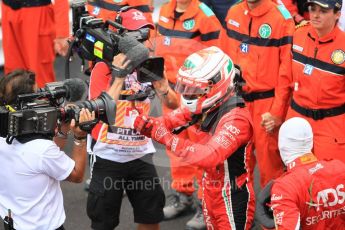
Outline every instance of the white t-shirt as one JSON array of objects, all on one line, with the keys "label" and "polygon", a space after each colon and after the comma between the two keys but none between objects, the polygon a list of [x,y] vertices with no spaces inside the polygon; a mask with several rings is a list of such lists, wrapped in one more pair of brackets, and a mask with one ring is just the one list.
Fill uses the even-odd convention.
[{"label": "white t-shirt", "polygon": [[[100,127],[95,126],[97,130],[99,128],[98,133],[93,132],[93,138],[97,140],[93,147],[92,152],[100,158],[116,162],[125,163],[142,157],[147,154],[155,152],[155,149],[151,139],[142,135],[134,129],[133,124],[135,119],[139,113],[144,114],[149,114],[150,110],[150,99],[146,98],[145,100],[137,101],[118,100],[116,104],[116,111],[115,124],[110,128],[105,123]],[[127,93],[131,94],[134,92],[138,93],[141,92],[145,92],[151,85],[151,83],[140,83],[137,79],[137,74],[135,72],[125,77],[124,88],[121,94]],[[104,63],[97,63],[91,74],[90,83],[90,89],[93,89],[95,83],[96,86],[98,80],[107,82],[109,79],[106,75],[109,71],[108,67],[103,67]],[[91,90],[90,91],[89,96],[93,97],[94,92]],[[106,72],[102,75],[102,71]]]},{"label": "white t-shirt", "polygon": [[67,178],[70,174],[75,166],[75,162],[64,153],[59,148],[53,141],[40,139],[35,140],[22,144],[14,139],[12,144],[8,145],[4,138],[0,138],[0,215],[3,219],[8,213],[8,209],[11,209],[14,223],[14,228],[18,230],[52,230],[61,226],[64,222],[66,218],[63,205],[63,197],[59,182]]}]

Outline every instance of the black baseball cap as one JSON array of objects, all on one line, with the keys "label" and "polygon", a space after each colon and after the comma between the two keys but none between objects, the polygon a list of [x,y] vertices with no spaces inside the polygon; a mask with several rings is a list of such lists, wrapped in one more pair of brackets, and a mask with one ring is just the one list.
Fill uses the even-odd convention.
[{"label": "black baseball cap", "polygon": [[339,11],[342,7],[342,0],[308,0],[305,4],[306,7],[312,4],[316,4],[324,8],[331,9],[339,9]]}]

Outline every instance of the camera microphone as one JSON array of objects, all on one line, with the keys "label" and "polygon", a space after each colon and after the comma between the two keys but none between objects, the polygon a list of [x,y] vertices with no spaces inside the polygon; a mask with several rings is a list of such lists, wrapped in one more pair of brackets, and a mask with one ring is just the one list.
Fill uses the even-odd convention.
[{"label": "camera microphone", "polygon": [[66,100],[71,102],[75,102],[81,100],[85,100],[87,96],[88,91],[88,87],[87,83],[83,80],[78,78],[74,78],[72,79],[68,79],[64,81],[63,82],[63,87],[65,88],[66,92]]},{"label": "camera microphone", "polygon": [[81,100],[85,100],[87,95],[88,88],[86,82],[81,79],[77,78],[72,78],[74,79],[68,79],[63,81],[47,83],[44,88],[39,89],[37,93],[41,93],[43,97],[52,98],[59,98],[64,97],[67,101],[71,102],[75,102]]},{"label": "camera microphone", "polygon": [[66,98],[67,101],[71,102],[75,102],[81,100],[85,100],[87,96],[88,86],[86,82],[81,79],[77,78],[69,79],[63,81],[47,83],[44,88],[38,88],[37,92],[33,93],[18,95],[18,102],[26,102],[31,101],[37,99],[45,98],[52,99]]},{"label": "camera microphone", "polygon": [[118,48],[121,53],[124,53],[131,62],[130,63],[124,71],[125,75],[129,74],[137,67],[143,62],[149,58],[149,50],[143,44],[139,42],[135,39],[129,36],[125,36],[119,38]]}]

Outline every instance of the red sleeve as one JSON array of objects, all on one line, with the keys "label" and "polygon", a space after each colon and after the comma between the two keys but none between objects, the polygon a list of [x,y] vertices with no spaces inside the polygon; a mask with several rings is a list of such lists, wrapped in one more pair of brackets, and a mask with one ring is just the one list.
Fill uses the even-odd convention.
[{"label": "red sleeve", "polygon": [[285,21],[285,22],[281,32],[281,38],[285,38],[289,40],[289,43],[280,47],[280,62],[278,80],[277,86],[275,88],[275,95],[273,103],[270,111],[272,115],[279,117],[284,120],[288,107],[292,91],[291,85],[292,83],[292,55],[291,50],[292,42],[292,38],[295,28],[294,23],[291,18]]},{"label": "red sleeve", "polygon": [[297,205],[297,200],[296,196],[293,191],[297,190],[290,188],[296,188],[294,184],[287,183],[287,180],[281,180],[277,179],[274,183],[272,187],[271,194],[271,207],[273,210],[274,219],[276,227],[276,229],[281,230],[291,230],[300,229],[300,212]]},{"label": "red sleeve", "polygon": [[56,38],[68,38],[70,34],[69,29],[69,4],[68,0],[55,0],[54,7],[54,16],[55,24]]},{"label": "red sleeve", "polygon": [[184,109],[180,107],[180,108],[177,109],[160,118],[157,119],[159,119],[163,122],[168,130],[171,130],[177,127],[183,126],[184,125],[191,121],[191,113],[187,110],[189,109]]},{"label": "red sleeve", "polygon": [[252,137],[252,126],[248,118],[242,115],[238,109],[234,109],[223,117],[217,126],[215,133],[211,136],[210,140],[203,144],[194,143],[188,140],[174,137],[170,147],[172,152],[175,152],[178,156],[182,157],[185,162],[204,168],[214,167],[229,157],[241,146],[249,142]]},{"label": "red sleeve", "polygon": [[89,99],[93,99],[98,97],[102,92],[102,91],[106,91],[110,85],[111,79],[112,79],[111,72],[108,66],[103,62],[98,62],[93,69],[91,73],[90,79],[89,92]]}]

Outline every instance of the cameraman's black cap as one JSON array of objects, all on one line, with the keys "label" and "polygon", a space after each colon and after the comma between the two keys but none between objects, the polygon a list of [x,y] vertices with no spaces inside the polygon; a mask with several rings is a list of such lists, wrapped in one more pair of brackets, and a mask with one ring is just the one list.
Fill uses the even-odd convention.
[{"label": "cameraman's black cap", "polygon": [[313,4],[316,4],[323,8],[330,9],[336,9],[340,10],[342,7],[342,0],[309,0],[305,3],[305,7],[307,7]]}]

